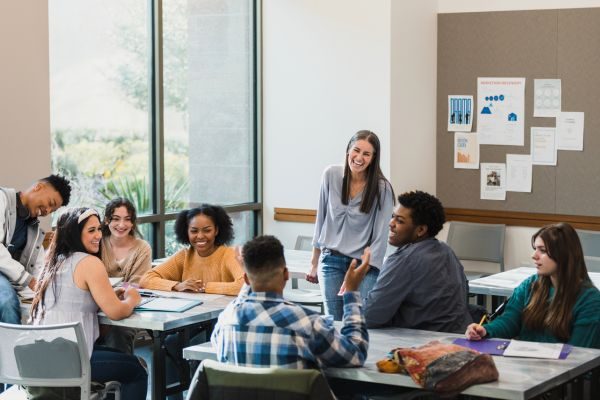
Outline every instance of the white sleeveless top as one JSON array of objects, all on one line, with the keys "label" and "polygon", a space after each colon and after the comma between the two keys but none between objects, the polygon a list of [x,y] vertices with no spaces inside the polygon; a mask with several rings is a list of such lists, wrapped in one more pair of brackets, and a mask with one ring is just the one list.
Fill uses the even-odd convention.
[{"label": "white sleeveless top", "polygon": [[[84,258],[91,255],[81,252],[76,252],[67,258],[62,264],[55,277],[55,281],[50,283],[45,292],[44,297],[44,301],[46,310],[43,319],[36,318],[34,325],[46,325],[73,322],[81,322],[90,356],[91,356],[94,343],[99,335],[99,325],[97,313],[99,309],[90,292],[77,287],[74,281],[74,271],[79,262]],[[40,311],[37,315],[41,315]]]}]

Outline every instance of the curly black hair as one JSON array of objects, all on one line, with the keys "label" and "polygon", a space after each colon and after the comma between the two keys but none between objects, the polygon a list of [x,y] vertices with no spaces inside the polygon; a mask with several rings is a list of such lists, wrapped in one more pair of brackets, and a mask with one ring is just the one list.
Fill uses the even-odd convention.
[{"label": "curly black hair", "polygon": [[38,181],[49,184],[58,192],[62,199],[62,206],[65,206],[69,204],[71,192],[71,186],[69,180],[62,176],[53,174]]},{"label": "curly black hair", "polygon": [[445,222],[445,213],[441,202],[434,196],[425,192],[416,190],[418,191],[407,192],[398,196],[399,204],[406,208],[411,210],[411,217],[415,225],[427,225],[427,233],[429,237],[434,237],[442,229]]},{"label": "curly black hair", "polygon": [[259,236],[245,243],[242,251],[244,264],[246,269],[250,274],[255,273],[268,271],[286,265],[282,243],[276,237],[269,235],[265,235],[263,236]]},{"label": "curly black hair", "polygon": [[213,222],[218,230],[215,240],[215,246],[218,246],[229,243],[233,240],[234,236],[233,224],[231,219],[225,210],[221,206],[206,204],[201,204],[200,206],[192,209],[181,211],[178,215],[174,227],[174,231],[178,242],[185,245],[189,245],[188,229],[191,219],[200,214],[208,216]]}]

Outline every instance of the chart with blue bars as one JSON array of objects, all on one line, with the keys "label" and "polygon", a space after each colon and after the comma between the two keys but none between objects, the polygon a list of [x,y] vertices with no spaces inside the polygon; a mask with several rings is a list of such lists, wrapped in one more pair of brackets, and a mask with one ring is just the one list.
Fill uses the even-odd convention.
[{"label": "chart with blue bars", "polygon": [[449,124],[454,125],[470,125],[472,122],[472,105],[473,101],[472,98],[458,97],[451,97],[449,103],[450,108],[449,111]]}]

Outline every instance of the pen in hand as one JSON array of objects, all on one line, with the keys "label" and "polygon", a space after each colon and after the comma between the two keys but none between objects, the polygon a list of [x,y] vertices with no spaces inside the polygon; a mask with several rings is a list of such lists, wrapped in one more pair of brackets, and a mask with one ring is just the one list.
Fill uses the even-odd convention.
[{"label": "pen in hand", "polygon": [[486,321],[487,317],[487,314],[484,314],[481,319],[478,325],[481,326],[482,326],[482,324]]}]

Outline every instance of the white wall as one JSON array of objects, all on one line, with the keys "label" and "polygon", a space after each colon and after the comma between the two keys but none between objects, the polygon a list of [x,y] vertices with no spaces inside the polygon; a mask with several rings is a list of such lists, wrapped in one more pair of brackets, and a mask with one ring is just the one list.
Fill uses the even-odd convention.
[{"label": "white wall", "polygon": [[518,10],[552,9],[573,8],[579,8],[596,7],[600,6],[600,1],[596,0],[570,0],[568,1],[562,0],[489,0],[483,1],[479,0],[438,0],[438,13],[474,12],[501,11]]},{"label": "white wall", "polygon": [[386,175],[390,175],[390,1],[350,0],[263,0],[263,171],[264,232],[278,236],[286,246],[293,246],[297,234],[312,235],[312,224],[281,223],[273,220],[274,207],[304,208],[316,209],[322,171],[327,165],[343,163],[348,139],[359,129],[368,129],[377,133],[382,143],[382,168]]},{"label": "white wall", "polygon": [[27,187],[36,179],[50,174],[50,128],[49,105],[48,28],[48,13],[47,0],[22,0],[20,1],[0,1],[0,52],[2,59],[0,66],[0,185],[22,189]]},{"label": "white wall", "polygon": [[[0,186],[12,187],[20,190],[29,187],[36,179],[49,175],[51,170],[50,153],[49,71],[48,56],[48,9],[47,0],[22,0],[20,1],[0,1],[0,53],[2,57],[0,65]],[[49,227],[49,218],[44,218],[43,225]]]}]

